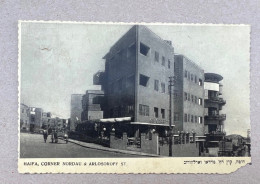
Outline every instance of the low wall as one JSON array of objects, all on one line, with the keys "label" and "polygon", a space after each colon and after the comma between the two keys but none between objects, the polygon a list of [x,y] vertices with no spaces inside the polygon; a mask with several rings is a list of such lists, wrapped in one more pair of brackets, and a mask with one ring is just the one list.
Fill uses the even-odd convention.
[{"label": "low wall", "polygon": [[159,154],[158,143],[158,134],[156,133],[152,134],[151,139],[146,139],[146,134],[142,133],[141,136],[141,152],[153,154]]},{"label": "low wall", "polygon": [[[199,144],[193,143],[189,143],[187,144],[173,144],[172,147],[172,153],[173,157],[198,157],[199,155]],[[159,154],[163,156],[169,156],[169,144],[164,144],[166,145],[160,145],[159,148]]]},{"label": "low wall", "polygon": [[122,138],[119,138],[115,137],[115,133],[114,132],[110,132],[110,148],[119,149],[126,150],[127,144],[127,134],[125,133],[124,132]]},{"label": "low wall", "polygon": [[101,145],[108,147],[110,146],[110,141],[107,139],[103,139],[96,137],[93,138],[93,137],[88,136],[85,134],[77,132],[70,132],[69,134],[69,138],[72,139],[85,142],[98,144]]}]

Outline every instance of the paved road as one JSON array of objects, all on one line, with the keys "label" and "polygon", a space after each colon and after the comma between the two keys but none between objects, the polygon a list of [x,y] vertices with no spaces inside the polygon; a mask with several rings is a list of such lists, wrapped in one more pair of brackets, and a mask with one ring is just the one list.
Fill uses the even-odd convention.
[{"label": "paved road", "polygon": [[113,152],[98,150],[82,147],[73,143],[70,143],[70,141],[67,145],[64,140],[59,140],[59,143],[51,143],[50,135],[49,137],[48,135],[47,143],[44,143],[43,135],[37,134],[21,133],[20,136],[20,152],[21,158],[78,158],[97,157],[101,158],[114,157],[142,157],[139,155],[129,155],[121,153],[117,153]]}]

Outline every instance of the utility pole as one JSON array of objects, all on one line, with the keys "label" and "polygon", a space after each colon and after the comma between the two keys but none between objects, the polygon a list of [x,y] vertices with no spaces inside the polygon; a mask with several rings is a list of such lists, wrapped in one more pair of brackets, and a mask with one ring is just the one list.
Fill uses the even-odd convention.
[{"label": "utility pole", "polygon": [[172,92],[172,88],[174,85],[176,81],[176,76],[170,76],[169,79],[169,96],[170,94],[169,99],[169,155],[171,158],[172,154],[172,138],[173,136],[172,123],[173,125],[172,120],[173,119],[172,115],[174,111],[173,105]]}]

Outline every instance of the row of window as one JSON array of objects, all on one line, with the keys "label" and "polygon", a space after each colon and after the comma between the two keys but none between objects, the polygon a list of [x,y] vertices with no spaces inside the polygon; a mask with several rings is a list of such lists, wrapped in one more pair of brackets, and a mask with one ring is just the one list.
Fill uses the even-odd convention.
[{"label": "row of window", "polygon": [[[140,43],[140,53],[145,56],[149,56],[151,48],[146,45],[142,43]],[[160,62],[160,56],[159,52],[155,51],[154,54],[154,61],[159,62]],[[161,62],[162,66],[166,66],[166,60],[165,56],[161,56]],[[170,70],[171,64],[171,62],[169,58],[168,60],[168,65],[167,65]]]},{"label": "row of window", "polygon": [[109,111],[110,117],[121,117],[127,115],[133,115],[134,113],[134,105],[129,105],[125,106],[118,106],[110,109],[110,113]]},{"label": "row of window", "polygon": [[[149,106],[141,104],[139,104],[139,115],[145,116],[149,116],[149,112],[150,110]],[[154,107],[154,116],[155,118],[159,118],[159,109],[160,108]],[[163,119],[165,119],[165,109],[162,108],[160,111],[161,116],[160,117]]]},{"label": "row of window", "polygon": [[[191,122],[202,124],[203,122],[203,117],[201,116],[192,115],[188,114],[185,113],[184,118],[184,122]],[[145,116],[149,116],[149,112],[150,110],[149,106],[141,104],[139,104],[139,115]],[[154,116],[155,118],[159,118],[159,109],[160,108],[154,107]],[[180,120],[180,116],[179,113],[174,113],[174,121],[178,121]],[[163,119],[165,119],[165,109],[162,108],[160,112],[161,112],[161,116],[160,117]]]},{"label": "row of window", "polygon": [[203,99],[189,93],[184,92],[184,101],[191,101],[191,102],[196,104],[203,105]]},{"label": "row of window", "polygon": [[184,77],[193,82],[197,84],[197,83],[201,86],[203,86],[203,82],[202,79],[198,78],[197,77],[195,74],[191,74],[189,71],[185,70],[185,72]]},{"label": "row of window", "polygon": [[[140,74],[139,77],[139,85],[146,87],[148,86],[149,80],[150,78],[149,77],[142,74]],[[155,91],[159,91],[159,84],[159,80],[154,80],[154,89]],[[161,90],[160,91],[163,93],[167,92],[166,91],[166,87],[165,83],[161,82],[161,86],[160,84],[161,88],[160,88]]]},{"label": "row of window", "polygon": [[203,123],[203,119],[202,116],[199,116],[187,114],[185,112],[184,118],[184,122],[189,122],[202,124]]}]

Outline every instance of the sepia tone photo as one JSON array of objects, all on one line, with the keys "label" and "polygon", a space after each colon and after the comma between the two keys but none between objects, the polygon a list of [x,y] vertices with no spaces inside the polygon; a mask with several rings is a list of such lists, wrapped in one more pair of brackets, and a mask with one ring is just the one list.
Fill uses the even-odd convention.
[{"label": "sepia tone photo", "polygon": [[250,27],[245,25],[169,24],[148,24],[45,22],[21,21],[19,26],[19,93],[19,115],[19,159],[48,158],[128,158],[184,158],[195,157],[199,158],[218,157],[250,157],[251,144],[250,139],[249,72]]}]

